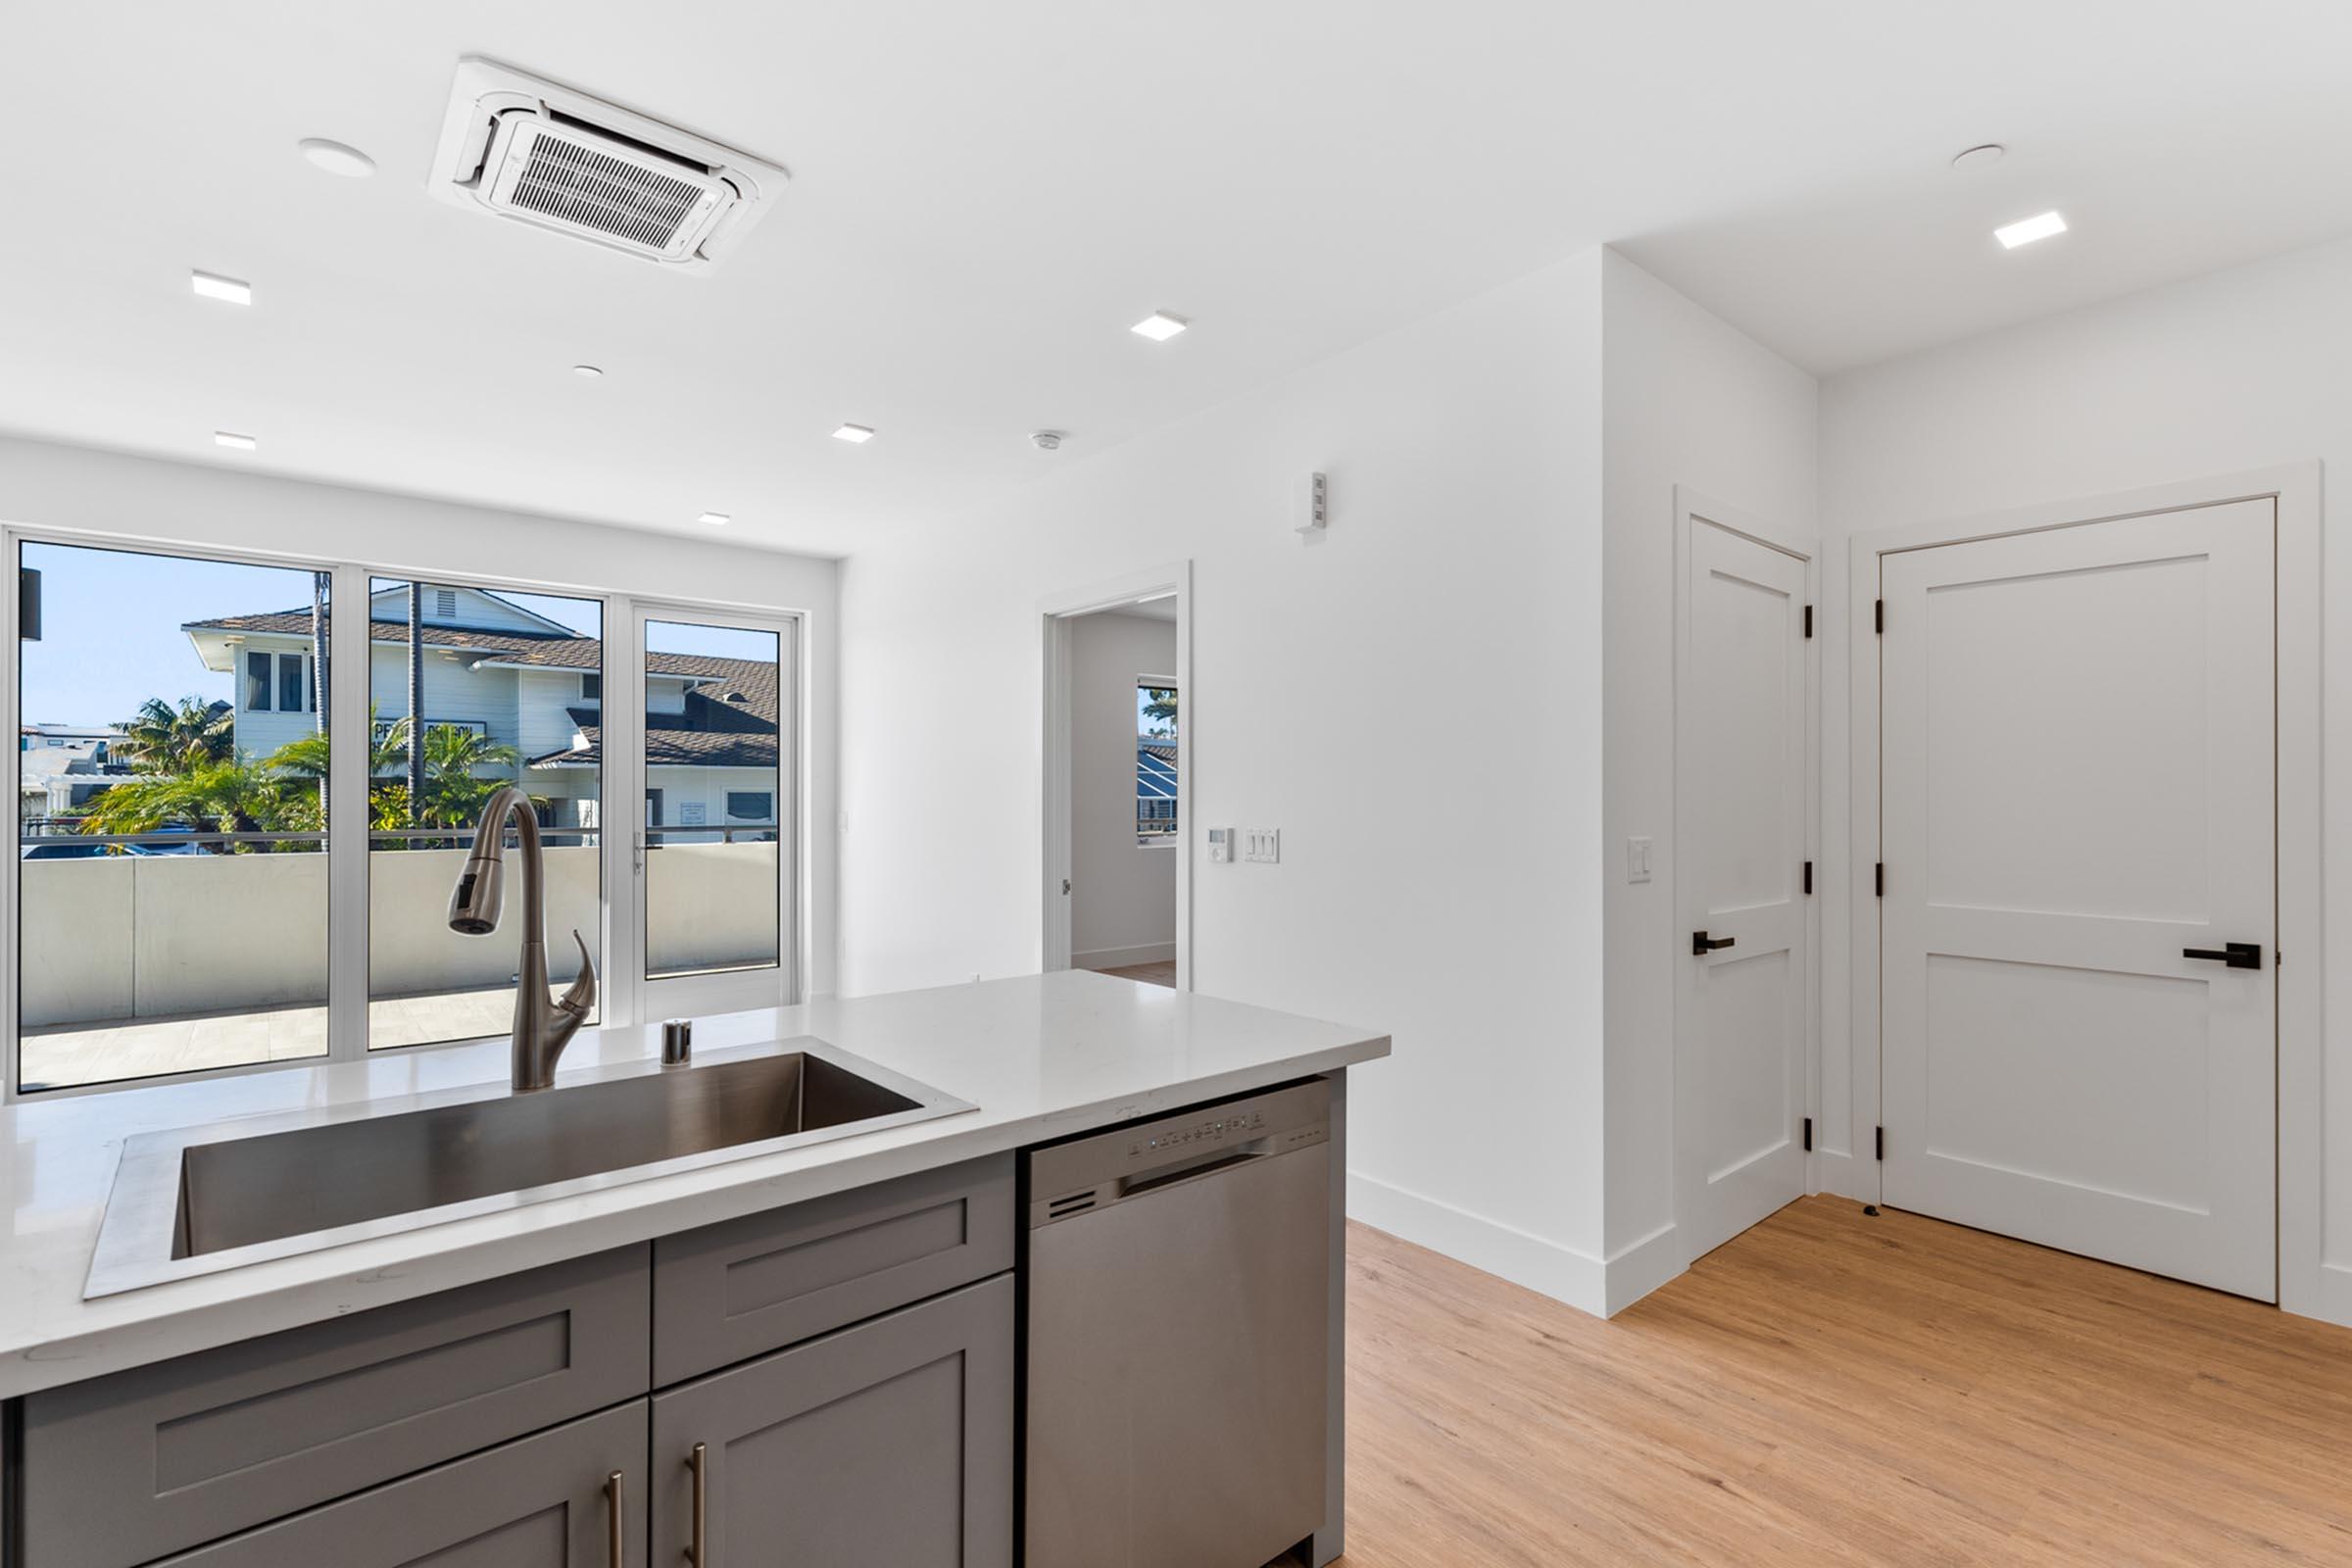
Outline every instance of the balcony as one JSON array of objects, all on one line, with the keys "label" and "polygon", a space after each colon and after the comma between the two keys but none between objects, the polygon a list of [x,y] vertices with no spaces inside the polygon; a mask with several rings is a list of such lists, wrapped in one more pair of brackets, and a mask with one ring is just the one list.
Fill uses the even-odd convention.
[{"label": "balcony", "polygon": [[[23,1086],[54,1088],[321,1056],[327,1052],[327,861],[316,833],[163,834],[21,838],[21,1069]],[[466,852],[446,829],[374,833],[369,864],[369,1048],[377,1050],[503,1034],[512,1017],[515,938],[468,939],[448,930],[443,911]],[[675,976],[776,962],[778,848],[772,823],[659,835],[644,857],[649,974]],[[567,932],[575,927],[600,947],[603,868],[594,829],[556,829],[547,834],[547,924],[555,989],[569,983]],[[47,856],[60,850],[96,852],[67,859]]]}]

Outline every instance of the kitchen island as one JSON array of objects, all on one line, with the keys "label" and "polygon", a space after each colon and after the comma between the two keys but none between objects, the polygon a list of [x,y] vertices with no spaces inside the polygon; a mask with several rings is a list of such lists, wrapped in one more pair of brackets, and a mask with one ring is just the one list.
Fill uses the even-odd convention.
[{"label": "kitchen island", "polygon": [[[1330,1084],[1332,1356],[1336,1360],[1346,1067],[1387,1054],[1378,1034],[1077,971],[699,1019],[697,1057],[740,1059],[810,1040],[969,1104],[971,1108],[632,1180],[625,1172],[582,1191],[85,1299],[93,1255],[125,1141],[195,1126],[368,1120],[445,1099],[508,1094],[503,1042],[393,1054],[367,1062],[257,1072],[0,1109],[0,1397],[8,1400],[11,1568],[176,1560],[240,1565],[301,1560],[362,1530],[392,1565],[464,1544],[399,1545],[389,1521],[484,1512],[481,1562],[649,1561],[646,1519],[692,1518],[700,1535],[725,1445],[689,1448],[711,1462],[640,1475],[668,1415],[758,1435],[784,1431],[809,1388],[893,1388],[873,1417],[903,1423],[924,1408],[956,1408],[965,1428],[933,1457],[961,1479],[959,1563],[1012,1561],[1014,1152],[1305,1079]],[[44,1482],[122,1446],[125,1431],[143,1434],[140,1486],[157,1499],[154,1518],[45,1508]],[[660,1066],[657,1027],[584,1031],[557,1085],[708,1068]],[[1331,1377],[1329,1517],[1311,1554],[1338,1552],[1337,1375]],[[548,1508],[508,1519],[495,1504],[550,1486]],[[555,1471],[612,1461],[585,1494]],[[956,1386],[910,1375],[954,1363]],[[1004,1495],[968,1490],[1001,1470]],[[481,1426],[481,1412],[505,1404],[507,1425]]]}]

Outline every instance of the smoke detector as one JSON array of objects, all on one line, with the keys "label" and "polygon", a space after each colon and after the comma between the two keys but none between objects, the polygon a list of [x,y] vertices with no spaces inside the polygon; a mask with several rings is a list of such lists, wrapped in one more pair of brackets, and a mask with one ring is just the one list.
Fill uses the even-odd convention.
[{"label": "smoke detector", "polygon": [[581,92],[481,57],[460,60],[428,186],[434,197],[469,210],[523,221],[682,270],[707,270],[734,247],[790,176],[779,167]]}]

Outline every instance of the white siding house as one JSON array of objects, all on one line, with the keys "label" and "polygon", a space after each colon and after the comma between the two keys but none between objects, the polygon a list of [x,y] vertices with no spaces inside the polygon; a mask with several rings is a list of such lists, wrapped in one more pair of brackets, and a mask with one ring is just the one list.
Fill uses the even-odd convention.
[{"label": "white siding house", "polygon": [[[422,715],[425,726],[455,725],[515,750],[523,788],[550,803],[549,825],[596,826],[602,766],[603,643],[484,590],[426,586],[421,609]],[[650,826],[714,827],[774,824],[779,810],[778,684],[775,664],[701,656],[650,654],[646,680],[647,784],[642,819]],[[311,611],[301,610],[217,617],[184,627],[206,667],[232,675],[235,749],[256,760],[319,728]],[[376,592],[370,604],[369,689],[380,725],[409,713],[408,590],[404,587]]]}]

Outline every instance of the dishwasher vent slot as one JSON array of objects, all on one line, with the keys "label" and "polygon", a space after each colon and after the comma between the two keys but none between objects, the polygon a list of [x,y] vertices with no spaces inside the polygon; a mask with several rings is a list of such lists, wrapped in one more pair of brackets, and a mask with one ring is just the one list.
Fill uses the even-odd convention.
[{"label": "dishwasher vent slot", "polygon": [[1090,1188],[1081,1192],[1070,1194],[1049,1201],[1047,1219],[1053,1220],[1083,1212],[1094,1207],[1097,1201],[1099,1189]]}]

